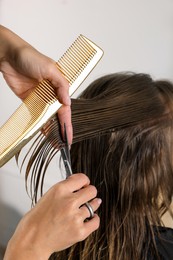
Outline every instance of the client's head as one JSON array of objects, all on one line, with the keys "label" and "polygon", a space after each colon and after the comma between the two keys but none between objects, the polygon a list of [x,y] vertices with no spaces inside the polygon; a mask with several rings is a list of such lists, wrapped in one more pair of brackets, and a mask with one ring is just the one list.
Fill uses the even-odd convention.
[{"label": "client's head", "polygon": [[133,259],[141,259],[145,258],[149,247],[156,255],[155,248],[154,235],[152,227],[147,230],[147,226],[154,225],[161,225],[161,216],[169,207],[173,193],[172,137],[173,115],[173,85],[165,81],[154,81],[147,75],[141,74],[124,73],[105,76],[95,81],[84,91],[79,100],[72,100],[72,119],[74,130],[74,143],[71,148],[72,167],[74,172],[83,172],[87,174],[92,182],[98,189],[98,196],[102,198],[102,204],[99,210],[100,222],[100,229],[93,234],[85,241],[67,251],[74,257],[71,259],[116,259],[120,260]]},{"label": "client's head", "polygon": [[117,73],[102,77],[93,82],[82,94],[79,99],[72,99],[72,120],[74,132],[73,144],[71,148],[71,152],[72,168],[73,172],[84,172],[89,176],[91,183],[97,187],[98,191],[98,195],[103,201],[98,213],[101,219],[100,223],[100,228],[94,233],[89,236],[86,240],[55,256],[55,259],[72,259],[76,260],[101,259],[108,260],[145,259],[149,249],[157,255],[154,237],[154,231],[153,226],[161,225],[161,215],[169,209],[173,192],[172,138],[173,122],[173,85],[167,81],[153,81],[150,76],[145,74],[123,73]]}]

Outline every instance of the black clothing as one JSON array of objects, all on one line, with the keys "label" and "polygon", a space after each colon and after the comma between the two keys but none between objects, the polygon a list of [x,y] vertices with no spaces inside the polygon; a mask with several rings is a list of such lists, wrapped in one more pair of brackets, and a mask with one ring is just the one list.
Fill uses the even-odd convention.
[{"label": "black clothing", "polygon": [[[165,227],[158,227],[159,235],[156,235],[155,238],[156,243],[159,255],[161,260],[173,260],[173,229]],[[148,260],[158,260],[156,259],[151,258],[153,257],[148,257]]]}]

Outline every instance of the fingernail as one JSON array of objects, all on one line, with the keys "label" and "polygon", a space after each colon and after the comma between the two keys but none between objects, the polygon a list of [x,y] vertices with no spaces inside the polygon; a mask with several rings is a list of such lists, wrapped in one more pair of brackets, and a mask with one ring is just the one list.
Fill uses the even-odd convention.
[{"label": "fingernail", "polygon": [[97,203],[100,205],[102,202],[103,201],[99,198],[97,199]]}]

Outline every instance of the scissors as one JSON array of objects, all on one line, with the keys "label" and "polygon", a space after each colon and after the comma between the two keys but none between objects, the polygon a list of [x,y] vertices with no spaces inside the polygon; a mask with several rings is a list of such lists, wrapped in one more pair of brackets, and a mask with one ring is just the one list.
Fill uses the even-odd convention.
[{"label": "scissors", "polygon": [[[65,146],[60,149],[61,153],[61,154],[65,168],[66,174],[67,177],[71,176],[73,174],[71,165],[71,161],[69,145],[66,129],[65,123],[64,125],[64,142]],[[94,213],[93,209],[88,201],[84,205],[88,208],[90,215],[91,216],[87,219],[92,219],[94,217]]]},{"label": "scissors", "polygon": [[71,161],[70,152],[68,139],[66,130],[66,126],[64,123],[64,142],[65,146],[61,148],[61,154],[65,168],[67,178],[68,177],[73,174],[71,166]]}]

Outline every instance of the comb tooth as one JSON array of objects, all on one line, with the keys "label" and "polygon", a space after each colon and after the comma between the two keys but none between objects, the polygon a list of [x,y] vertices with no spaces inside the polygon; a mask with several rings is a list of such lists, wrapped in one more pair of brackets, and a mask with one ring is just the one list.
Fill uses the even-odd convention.
[{"label": "comb tooth", "polygon": [[55,91],[51,83],[45,80],[41,82],[44,87],[45,91],[47,92],[48,98],[52,97],[53,99],[55,96]]},{"label": "comb tooth", "polygon": [[[68,66],[73,67],[74,67],[75,72],[75,73],[81,69],[82,70],[83,69],[83,65],[84,61],[83,61],[80,63],[76,58],[75,60],[75,56],[71,53],[70,53],[66,55],[68,56],[67,57],[65,61],[64,61]],[[73,58],[74,60],[74,66],[73,65],[72,63],[71,65]],[[88,56],[87,59],[88,61]]]},{"label": "comb tooth", "polygon": [[70,50],[66,55],[65,58],[60,60],[59,62],[60,64],[64,63],[71,64],[73,60],[74,66],[75,64],[76,69],[80,68],[81,65],[82,67],[82,65],[84,61],[85,60],[79,59],[79,54],[78,57],[76,52],[72,53]]},{"label": "comb tooth", "polygon": [[[40,111],[42,111],[46,108],[47,104],[44,100],[37,95],[39,91],[39,89],[37,89],[37,91],[32,92],[28,99],[27,97],[24,102],[16,111],[14,115],[13,121],[9,120],[8,120],[4,126],[0,128],[0,132],[3,142],[1,142],[0,150],[0,154],[3,150],[3,144],[6,144],[6,147],[11,143],[15,141],[16,137],[22,135],[22,133],[32,125],[34,121],[38,119],[40,115]],[[25,115],[25,120],[23,120],[23,115]],[[10,131],[6,130],[10,129]],[[21,124],[22,121],[22,126]]]},{"label": "comb tooth", "polygon": [[[29,141],[45,124],[57,111],[61,105],[58,101],[56,95],[54,88],[49,80],[44,80],[38,84],[37,88],[23,101],[23,103],[0,129],[0,167],[3,165]],[[88,39],[81,34],[59,60],[56,64],[57,67],[68,81],[70,85],[69,94],[72,95],[95,66],[101,58],[104,52],[96,45]]]},{"label": "comb tooth", "polygon": [[80,52],[81,49],[81,58],[84,59],[93,52],[95,52],[95,49],[91,48],[89,50],[88,46],[88,43],[86,41],[84,42],[81,37],[77,37],[79,38],[75,41],[74,45],[73,43],[72,45],[62,57],[60,60],[64,58],[64,56],[67,56],[65,55],[69,53],[67,52],[73,52],[71,53],[78,51],[76,52]]},{"label": "comb tooth", "polygon": [[67,71],[67,76],[69,76],[71,78],[74,76],[79,69],[79,66],[78,68],[76,63],[74,63],[74,65],[73,70],[69,71],[72,66],[68,57],[67,56],[67,60],[66,61],[62,61],[61,60],[60,65],[64,70],[66,73]]},{"label": "comb tooth", "polygon": [[96,49],[91,46],[86,40],[86,39],[83,38],[85,37],[79,37],[79,42],[82,43],[80,44],[85,46],[85,50],[88,50],[90,52],[96,52]]},{"label": "comb tooth", "polygon": [[78,55],[75,57],[80,57],[80,59],[84,60],[88,58],[88,56],[89,56],[93,53],[93,49],[92,51],[86,51],[83,47],[85,46],[81,46],[78,42],[76,45],[77,46],[72,46],[71,50],[70,48],[69,51],[70,53],[74,53]]},{"label": "comb tooth", "polygon": [[89,55],[84,59],[81,58],[78,53],[74,51],[74,53],[72,53],[71,51],[67,54],[66,58],[67,57],[65,61],[71,64],[72,62],[72,60],[74,60],[74,64],[76,69],[79,70],[79,67],[80,69],[82,65],[83,66],[86,61],[89,61],[87,60],[91,57]]},{"label": "comb tooth", "polygon": [[[80,45],[78,44],[77,43],[75,48],[72,47],[67,54],[68,55],[69,53],[69,55],[74,57],[75,60],[77,60],[77,62],[82,63],[87,59],[93,54],[93,50],[92,52],[87,52],[85,51],[83,45],[81,49],[80,50]],[[83,47],[83,51],[81,50]]]},{"label": "comb tooth", "polygon": [[77,68],[75,68],[75,65],[72,70],[70,70],[72,66],[71,64],[66,61],[67,62],[64,61],[59,62],[61,63],[57,63],[60,67],[62,71],[63,71],[67,78],[68,76],[69,80],[70,82],[70,80],[76,72],[77,70]]},{"label": "comb tooth", "polygon": [[[76,40],[75,45],[72,45],[59,61],[60,62],[57,62],[59,68],[66,77],[66,78],[69,82],[71,85],[73,83],[81,72],[86,66],[92,58],[95,55],[96,51],[95,49],[91,47],[89,49],[88,45],[89,46],[88,42],[85,41],[80,37]],[[84,49],[84,44],[86,45],[85,47]],[[83,49],[83,53],[82,51]]]},{"label": "comb tooth", "polygon": [[91,40],[90,42],[86,41],[89,40],[85,37],[81,35],[80,35],[77,40],[77,41],[81,43],[81,46],[82,44],[85,48],[85,51],[88,51],[86,50],[90,51],[94,51],[97,49],[95,47],[97,46],[94,44],[93,43],[94,47],[91,45]]},{"label": "comb tooth", "polygon": [[55,90],[51,82],[47,80],[44,80],[43,83],[45,86],[50,96],[51,94],[53,98],[54,96],[55,98]]},{"label": "comb tooth", "polygon": [[72,79],[73,79],[79,70],[79,68],[77,71],[77,69],[74,71],[75,70],[71,71],[70,72],[71,65],[70,64],[62,63],[61,62],[60,67],[61,71],[65,74],[67,79],[68,79],[69,83],[71,84]]},{"label": "comb tooth", "polygon": [[46,81],[42,81],[42,83],[41,81],[35,91],[35,93],[41,98],[39,99],[44,99],[45,102],[50,102],[51,100],[55,100],[56,97],[55,92],[50,82]]},{"label": "comb tooth", "polygon": [[[44,110],[45,104],[42,103],[44,102],[39,102],[39,104],[37,99],[37,109],[35,109],[35,107],[33,105],[34,102],[30,103],[31,102],[26,102],[26,103],[21,105],[16,111],[13,122],[10,120],[7,121],[5,127],[2,127],[0,130],[1,135],[2,139],[0,140],[2,140],[0,148],[0,154],[3,150],[3,146],[8,147],[9,144],[14,142],[16,138],[16,136],[20,136],[33,122],[36,117],[37,119],[40,113],[39,112],[40,109]],[[25,120],[23,120],[22,114],[25,115]],[[9,129],[10,129],[10,131],[6,131]],[[21,127],[21,123],[22,121],[22,125]],[[33,101],[35,100],[33,99],[32,99]]]},{"label": "comb tooth", "polygon": [[[72,67],[74,67],[75,72],[79,69],[83,62],[82,59],[80,61],[79,58],[75,55],[77,54],[73,55],[75,54],[69,51],[66,55],[65,59],[60,60],[60,64],[63,63],[64,63],[71,66]],[[73,59],[73,63],[72,65],[72,61]]]},{"label": "comb tooth", "polygon": [[88,47],[88,43],[86,41],[84,45],[84,41],[81,39],[79,39],[79,44],[78,45],[79,51],[80,49],[83,54],[83,46],[85,48],[84,51],[85,54],[86,52],[86,55],[90,55],[96,52],[97,51],[93,48],[90,47],[92,46]]}]

